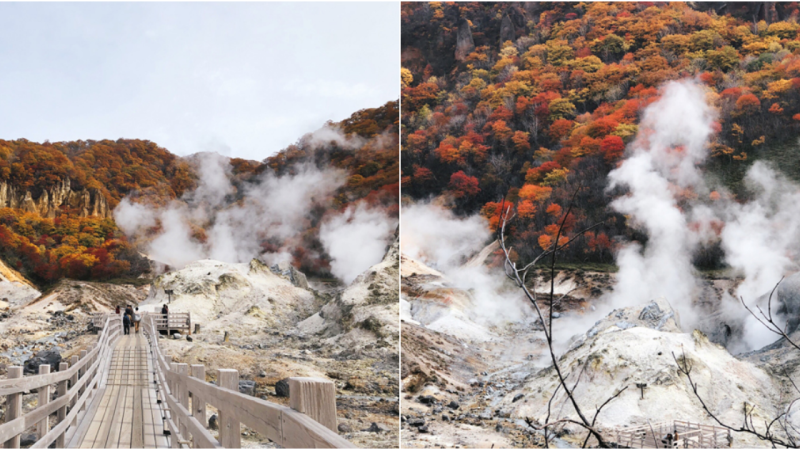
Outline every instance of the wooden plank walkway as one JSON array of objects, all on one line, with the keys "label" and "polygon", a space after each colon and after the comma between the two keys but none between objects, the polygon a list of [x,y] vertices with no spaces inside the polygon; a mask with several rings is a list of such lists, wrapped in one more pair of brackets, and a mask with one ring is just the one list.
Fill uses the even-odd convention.
[{"label": "wooden plank walkway", "polygon": [[107,372],[100,386],[102,396],[98,395],[89,410],[80,430],[74,434],[68,446],[73,448],[169,448],[168,438],[163,433],[163,422],[160,409],[157,403],[152,362],[148,352],[148,343],[142,334],[123,335],[116,344]]}]

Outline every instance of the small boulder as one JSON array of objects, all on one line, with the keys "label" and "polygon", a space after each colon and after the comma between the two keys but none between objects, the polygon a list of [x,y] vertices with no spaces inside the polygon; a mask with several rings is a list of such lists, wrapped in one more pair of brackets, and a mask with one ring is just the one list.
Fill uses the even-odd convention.
[{"label": "small boulder", "polygon": [[380,424],[373,422],[370,427],[362,431],[377,433],[385,432],[388,431],[388,428],[381,424]]},{"label": "small boulder", "polygon": [[254,396],[255,394],[255,381],[247,380],[240,380],[238,388],[240,393],[247,395]]},{"label": "small boulder", "polygon": [[208,421],[209,429],[213,430],[217,430],[218,428],[218,418],[216,414],[212,414],[209,419]]},{"label": "small boulder", "polygon": [[416,427],[420,427],[425,425],[425,420],[422,418],[412,418],[407,421],[408,425],[411,426]]},{"label": "small boulder", "polygon": [[432,396],[426,395],[422,395],[417,398],[417,399],[419,403],[430,405],[435,403],[436,402],[436,398]]},{"label": "small boulder", "polygon": [[348,425],[345,423],[340,423],[337,428],[340,433],[348,433],[352,432],[352,428]]},{"label": "small boulder", "polygon": [[276,396],[281,397],[290,397],[290,391],[289,387],[288,378],[286,378],[281,380],[276,383],[275,388]]},{"label": "small boulder", "polygon": [[39,352],[32,358],[25,361],[23,370],[24,374],[38,374],[40,364],[41,365],[50,365],[51,368],[51,372],[56,372],[62,360],[62,358],[59,352],[55,350],[45,350]]},{"label": "small boulder", "polygon": [[512,403],[516,402],[523,398],[524,396],[524,395],[520,393],[516,395],[515,395],[513,399],[512,398]]},{"label": "small boulder", "polygon": [[193,342],[193,338],[192,337],[187,335],[186,338],[187,341],[189,342]]},{"label": "small boulder", "polygon": [[453,409],[454,410],[459,408],[460,407],[459,403],[455,401],[451,401],[447,406],[451,409]]},{"label": "small boulder", "polygon": [[37,436],[34,434],[22,434],[20,440],[20,447],[29,447],[33,445],[37,440]]}]

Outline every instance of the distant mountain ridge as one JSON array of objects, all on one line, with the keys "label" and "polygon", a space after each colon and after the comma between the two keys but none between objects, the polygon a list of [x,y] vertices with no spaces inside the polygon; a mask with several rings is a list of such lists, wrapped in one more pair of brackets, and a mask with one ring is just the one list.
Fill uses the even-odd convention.
[{"label": "distant mountain ridge", "polygon": [[[34,143],[25,139],[0,140],[0,259],[36,283],[46,285],[65,277],[90,280],[138,276],[149,267],[113,221],[111,212],[125,196],[136,194],[142,201],[164,203],[182,196],[196,187],[198,175],[190,157],[180,157],[150,141],[130,139]],[[343,169],[349,176],[348,183],[337,194],[337,202],[333,207],[341,209],[354,202],[365,201],[396,215],[399,196],[399,170],[398,155],[399,113],[397,101],[391,101],[380,107],[361,110],[341,122],[325,124],[348,139],[344,148],[338,140],[322,141],[310,133],[288,147],[261,162],[235,158],[230,159],[232,183],[248,183],[263,172],[290,173],[306,164]],[[318,254],[313,264],[308,257],[297,259],[306,271],[326,270],[325,254]]]}]

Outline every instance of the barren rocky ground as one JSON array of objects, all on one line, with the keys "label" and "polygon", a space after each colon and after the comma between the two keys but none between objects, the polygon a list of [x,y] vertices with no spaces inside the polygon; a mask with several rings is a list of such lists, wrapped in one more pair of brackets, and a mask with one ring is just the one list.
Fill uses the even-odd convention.
[{"label": "barren rocky ground", "polygon": [[[757,407],[756,421],[773,417],[795,393],[782,375],[784,370],[796,378],[796,351],[784,342],[747,355],[734,356],[722,346],[728,338],[711,325],[719,322],[719,305],[714,302],[715,295],[736,285],[736,279],[706,278],[702,296],[695,302],[709,312],[699,323],[708,333],[681,328],[678,316],[664,300],[615,311],[590,321],[580,319],[591,315],[600,296],[611,289],[615,274],[575,270],[561,270],[556,277],[556,294],[568,293],[554,314],[560,364],[573,382],[581,377],[576,394],[588,412],[625,386],[630,387],[607,407],[598,422],[603,430],[640,425],[655,418],[713,423],[679,374],[671,353],[684,351],[695,366],[695,376],[710,407],[729,424],[741,423],[741,411],[730,406],[746,402]],[[447,276],[405,256],[402,260],[402,345],[401,388],[403,397],[401,439],[405,448],[445,448],[538,447],[544,444],[541,433],[527,425],[526,418],[545,423],[548,401],[557,385],[541,329],[531,306],[529,312],[514,320],[483,322],[485,308],[475,307],[474,293],[460,289]],[[586,432],[576,427],[561,426],[556,429],[555,446],[581,446]],[[554,397],[551,417],[564,417],[574,413],[563,394]],[[735,447],[764,446],[757,440],[736,434]],[[549,284],[548,273],[537,273],[536,285]],[[637,389],[629,388],[639,382],[648,385],[643,394]],[[446,325],[455,321],[463,325],[456,331]]]}]

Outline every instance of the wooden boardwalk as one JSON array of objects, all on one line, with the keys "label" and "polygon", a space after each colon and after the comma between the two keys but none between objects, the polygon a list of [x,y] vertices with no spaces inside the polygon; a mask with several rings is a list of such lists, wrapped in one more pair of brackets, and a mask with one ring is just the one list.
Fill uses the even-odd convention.
[{"label": "wooden boardwalk", "polygon": [[[38,375],[23,376],[23,366],[11,366],[5,379],[0,379],[0,396],[6,396],[5,420],[0,426],[0,447],[20,448],[22,434],[35,431],[37,440],[30,448],[240,448],[242,424],[283,448],[352,448],[353,444],[337,435],[336,394],[334,383],[326,379],[290,377],[290,406],[283,406],[240,393],[238,370],[216,368],[216,384],[208,382],[204,365],[172,362],[172,357],[162,354],[159,343],[161,329],[153,316],[145,316],[140,334],[122,335],[122,318],[115,314],[104,316],[97,341],[59,365],[58,371],[51,373],[50,365],[40,365]],[[208,406],[216,408],[220,431],[215,435],[208,430]],[[33,409],[23,409],[23,396],[38,389],[38,401]]]},{"label": "wooden boardwalk", "polygon": [[169,448],[168,438],[163,433],[164,427],[154,382],[152,361],[149,357],[148,343],[142,334],[123,335],[116,343],[107,373],[100,385],[98,396],[67,447],[74,448]]}]

